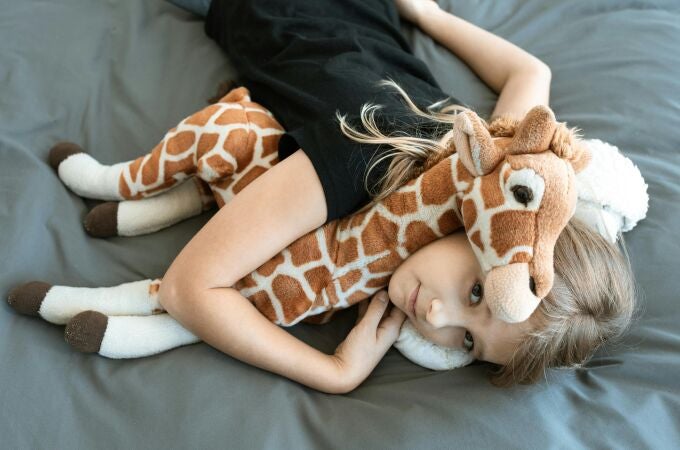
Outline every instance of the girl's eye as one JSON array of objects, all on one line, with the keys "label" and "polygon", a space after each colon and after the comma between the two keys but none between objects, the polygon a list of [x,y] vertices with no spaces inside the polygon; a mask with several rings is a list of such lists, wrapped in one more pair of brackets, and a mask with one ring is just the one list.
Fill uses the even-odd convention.
[{"label": "girl's eye", "polygon": [[481,300],[483,292],[482,286],[480,283],[476,283],[473,287],[470,293],[470,299],[473,304],[477,303]]},{"label": "girl's eye", "polygon": [[469,332],[470,331],[466,331],[465,333],[463,345],[468,351],[472,351],[472,350],[474,346],[474,340],[472,336]]}]

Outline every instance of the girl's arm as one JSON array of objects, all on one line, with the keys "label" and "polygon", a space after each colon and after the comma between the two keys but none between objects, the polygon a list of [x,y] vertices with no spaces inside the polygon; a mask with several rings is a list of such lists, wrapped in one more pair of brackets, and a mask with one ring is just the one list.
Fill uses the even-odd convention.
[{"label": "girl's arm", "polygon": [[323,189],[311,162],[302,151],[298,150],[253,181],[215,214],[181,251],[164,276],[159,293],[159,301],[171,316],[211,346],[240,360],[286,377],[318,390],[330,393],[350,392],[365,379],[396,339],[400,323],[392,318],[389,336],[381,336],[377,321],[383,313],[376,305],[367,319],[357,325],[334,355],[327,355],[299,340],[267,319],[238,291],[230,287],[300,237],[324,224],[327,214]]},{"label": "girl's arm", "polygon": [[522,117],[535,105],[548,105],[551,76],[551,72],[548,66],[537,58],[513,44],[439,8],[436,2],[429,0],[395,0],[402,16],[416,24],[427,34],[451,51],[472,68],[476,75],[500,96],[490,119],[506,114]]}]

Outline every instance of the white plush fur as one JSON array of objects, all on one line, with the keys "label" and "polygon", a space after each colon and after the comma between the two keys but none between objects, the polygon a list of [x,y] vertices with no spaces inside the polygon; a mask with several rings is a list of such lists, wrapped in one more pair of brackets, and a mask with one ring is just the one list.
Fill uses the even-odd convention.
[{"label": "white plush fur", "polygon": [[150,316],[116,316],[108,317],[107,328],[102,341],[99,354],[111,358],[135,358],[153,355],[180,346],[200,342],[199,338],[186,329],[168,314],[164,313]]},{"label": "white plush fur", "polygon": [[52,286],[47,293],[38,312],[41,317],[47,321],[57,324],[66,324],[74,315],[87,310],[95,310],[107,315],[150,315],[154,309],[162,309],[155,296],[149,296],[149,286],[152,280],[142,280],[123,284],[113,287],[92,288],[57,286]]},{"label": "white plush fur", "polygon": [[616,241],[618,233],[631,230],[639,221],[645,217],[648,209],[648,201],[647,186],[639,170],[632,161],[620,153],[617,147],[596,139],[583,141],[591,151],[592,157],[590,164],[577,175],[578,200],[575,216],[583,220],[612,242]]},{"label": "white plush fur", "polygon": [[464,366],[472,362],[474,359],[468,352],[460,348],[452,348],[437,345],[425,339],[415,328],[411,322],[407,320],[401,327],[400,334],[397,340],[393,345],[405,356],[413,362],[421,366],[434,370],[449,370],[455,368]]},{"label": "white plush fur", "polygon": [[124,162],[108,166],[101,164],[88,154],[84,153],[78,153],[70,156],[60,163],[58,169],[58,174],[61,180],[75,193],[83,197],[104,200],[123,200],[119,193],[119,177],[123,168],[130,163]]},{"label": "white plush fur", "polygon": [[134,236],[154,232],[178,222],[201,213],[203,205],[200,193],[193,178],[172,189],[158,196],[135,200],[120,202],[117,215],[118,231],[119,236]]}]

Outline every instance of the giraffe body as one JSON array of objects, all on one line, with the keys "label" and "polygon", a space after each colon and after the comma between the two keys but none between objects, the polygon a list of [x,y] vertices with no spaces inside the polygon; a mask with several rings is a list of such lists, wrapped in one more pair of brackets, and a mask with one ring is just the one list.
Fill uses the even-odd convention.
[{"label": "giraffe body", "polygon": [[[233,285],[269,320],[285,327],[301,322],[326,323],[335,311],[352,305],[386,287],[393,272],[410,255],[433,240],[464,228],[482,266],[494,283],[484,291],[491,308],[510,321],[525,320],[552,285],[552,246],[575,208],[574,172],[587,164],[587,154],[559,127],[548,107],[533,108],[522,122],[509,120],[489,127],[471,111],[460,113],[448,138],[449,154],[383,200],[348,217],[332,221],[303,236]],[[216,103],[180,122],[150,153],[130,162],[104,167],[86,154],[74,152],[58,159],[58,173],[67,185],[77,177],[74,172],[95,168],[108,185],[92,187],[81,184],[74,190],[85,197],[94,192],[123,200],[117,214],[120,220],[123,205],[176,195],[178,183],[193,194],[190,207],[176,217],[209,208],[215,202],[220,208],[248,184],[278,162],[276,149],[283,129],[269,111],[250,100],[247,89],[237,87]],[[115,349],[113,329],[124,330],[120,307],[90,307],[84,290],[79,309],[110,314],[111,329],[98,330],[96,352],[104,348],[108,357],[142,356],[171,348],[177,342],[187,343],[197,338],[188,332],[177,338],[177,327],[154,318],[158,346],[131,351],[128,335],[126,350]],[[164,312],[157,299],[161,280],[147,280],[146,291],[134,294],[152,311],[150,318]],[[50,304],[52,310],[79,296],[71,294],[68,300],[52,288],[41,288],[42,304]],[[73,337],[74,330],[88,328],[71,326],[72,342],[83,342],[82,336]],[[33,312],[50,320],[40,306]],[[518,298],[508,299],[506,292]]]}]

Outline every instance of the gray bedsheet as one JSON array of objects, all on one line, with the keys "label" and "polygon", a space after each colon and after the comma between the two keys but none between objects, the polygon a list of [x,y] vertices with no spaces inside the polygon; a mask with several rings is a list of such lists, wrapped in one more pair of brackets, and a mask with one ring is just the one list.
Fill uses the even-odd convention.
[{"label": "gray bedsheet", "polygon": [[[546,61],[553,69],[551,104],[559,118],[583,129],[585,134],[616,144],[639,166],[648,183],[651,200],[648,218],[626,237],[644,305],[629,335],[619,344],[605,347],[582,371],[552,371],[539,385],[502,390],[489,385],[484,364],[448,372],[432,372],[409,363],[393,348],[362,387],[345,396],[326,395],[233,359],[202,343],[147,358],[121,361],[73,352],[63,339],[63,328],[35,318],[17,315],[5,302],[0,308],[0,447],[5,448],[473,448],[678,448],[680,413],[680,240],[676,237],[680,214],[680,16],[677,0],[529,0],[448,0],[440,3],[465,18],[516,43]],[[151,149],[167,130],[185,116],[203,107],[219,82],[234,73],[219,47],[203,34],[201,19],[165,2],[66,0],[4,2],[0,4],[0,296],[21,282],[37,278],[65,285],[102,286],[159,276],[208,216],[202,216],[149,236],[103,240],[88,238],[80,222],[94,202],[84,201],[65,189],[46,162],[47,149],[64,138],[81,143],[100,161],[111,163],[133,158]],[[407,30],[418,55],[426,60],[445,89],[482,113],[489,113],[496,98],[466,66],[417,31]],[[300,325],[288,331],[330,354],[352,326],[355,310],[347,310],[327,326]]]}]

